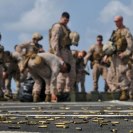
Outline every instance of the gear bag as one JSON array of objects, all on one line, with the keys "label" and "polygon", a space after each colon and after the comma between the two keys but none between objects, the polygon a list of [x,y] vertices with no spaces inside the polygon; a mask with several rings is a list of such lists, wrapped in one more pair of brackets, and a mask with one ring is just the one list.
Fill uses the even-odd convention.
[{"label": "gear bag", "polygon": [[[34,83],[34,80],[30,77],[31,78],[27,79],[22,83],[21,84],[20,91],[19,89],[18,95],[18,99],[22,102],[33,102],[32,92]],[[44,91],[45,85],[45,81],[42,86],[42,87],[40,95],[40,101],[44,101],[45,97]]]}]

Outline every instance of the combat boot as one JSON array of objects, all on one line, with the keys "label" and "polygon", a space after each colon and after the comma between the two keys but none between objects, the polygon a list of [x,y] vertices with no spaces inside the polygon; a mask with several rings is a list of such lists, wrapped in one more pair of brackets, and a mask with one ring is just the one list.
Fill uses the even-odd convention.
[{"label": "combat boot", "polygon": [[57,94],[58,102],[62,102],[63,100],[63,92],[58,92]]},{"label": "combat boot", "polygon": [[51,102],[55,103],[56,101],[57,103],[58,99],[56,95],[55,94],[51,94]]},{"label": "combat boot", "polygon": [[0,89],[0,97],[3,97],[3,92],[1,88]]},{"label": "combat boot", "polygon": [[108,92],[109,88],[107,83],[105,83],[104,90],[106,92]]},{"label": "combat boot", "polygon": [[133,95],[130,91],[129,93],[129,99],[132,100],[133,100]]},{"label": "combat boot", "polygon": [[70,92],[64,92],[63,96],[64,102],[70,102],[71,101],[71,97]]},{"label": "combat boot", "polygon": [[7,101],[9,99],[2,97],[0,97],[0,101]]},{"label": "combat boot", "polygon": [[51,94],[46,94],[45,101],[46,102],[51,102]]},{"label": "combat boot", "polygon": [[35,94],[33,96],[33,102],[39,102],[40,100],[39,95]]},{"label": "combat boot", "polygon": [[133,96],[131,94],[129,97],[130,100],[133,100]]},{"label": "combat boot", "polygon": [[4,98],[4,95],[2,89],[0,87],[0,101],[6,101],[8,100]]},{"label": "combat boot", "polygon": [[13,96],[13,100],[15,101],[19,99],[19,94],[18,93],[14,93]]},{"label": "combat boot", "polygon": [[129,99],[128,95],[127,90],[122,90],[121,92],[120,101],[125,101]]},{"label": "combat boot", "polygon": [[13,96],[10,90],[7,89],[4,94],[4,98],[8,99],[12,99],[13,97]]}]

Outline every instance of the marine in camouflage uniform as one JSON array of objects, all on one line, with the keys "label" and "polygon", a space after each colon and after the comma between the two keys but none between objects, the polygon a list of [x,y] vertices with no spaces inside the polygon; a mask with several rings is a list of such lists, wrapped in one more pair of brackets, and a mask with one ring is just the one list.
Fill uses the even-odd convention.
[{"label": "marine in camouflage uniform", "polygon": [[[43,39],[43,36],[39,33],[34,33],[32,39],[33,40],[19,45],[17,47],[17,51],[21,53],[22,57],[21,61],[19,63],[19,68],[21,73],[25,71],[25,69],[27,72],[27,69],[26,69],[29,61],[31,59],[36,59],[38,63],[39,62],[41,61],[41,57],[40,59],[37,55],[37,53],[42,52],[44,52],[42,45],[38,43],[39,41]],[[33,99],[36,99],[36,94],[33,94]]]},{"label": "marine in camouflage uniform", "polygon": [[[17,66],[18,66],[18,70],[19,68],[20,66],[21,68],[21,61],[23,57],[22,56],[21,49],[20,51],[19,47],[16,47],[19,45],[15,45],[14,48],[15,51],[12,52],[12,57],[15,61]],[[27,70],[26,70],[22,73],[19,72],[20,80],[22,83],[27,77]]]},{"label": "marine in camouflage uniform", "polygon": [[44,51],[41,44],[37,43],[44,38],[43,37],[40,33],[34,33],[32,39],[32,41],[26,42],[17,46],[18,52],[21,52],[22,57],[23,55],[21,62],[19,66],[20,68],[20,72],[23,72],[24,71],[29,59],[33,57],[32,56],[34,57],[37,53],[41,52],[45,52]]},{"label": "marine in camouflage uniform", "polygon": [[[37,99],[34,99],[35,103],[36,102],[39,100],[39,96],[41,91],[42,80],[44,80],[46,84],[46,89],[45,91],[46,97],[45,101],[48,102],[52,101],[53,102],[58,100],[56,96],[57,92],[56,83],[59,72],[63,72],[61,73],[67,72],[68,66],[67,68],[66,64],[63,60],[58,57],[57,56],[50,53],[39,53],[38,56],[41,57],[41,61],[40,62],[36,62],[36,59],[30,59],[28,63],[28,65],[29,71],[33,78],[35,82],[34,86],[33,87],[33,96],[37,95],[36,96]],[[70,70],[68,71],[69,73],[70,71]]]},{"label": "marine in camouflage uniform", "polygon": [[98,82],[100,75],[102,75],[105,82],[105,85],[104,90],[107,91],[108,87],[106,80],[107,74],[107,66],[104,64],[103,64],[102,60],[104,56],[104,54],[102,50],[103,46],[102,42],[103,38],[101,35],[99,35],[97,36],[97,40],[96,44],[92,45],[84,59],[85,63],[86,64],[89,59],[91,62],[91,67],[93,70],[93,91],[98,91]]},{"label": "marine in camouflage uniform", "polygon": [[86,74],[89,75],[89,72],[86,71],[85,68],[86,67],[84,63],[84,59],[83,59],[86,55],[87,54],[86,51],[79,51],[76,50],[72,51],[73,56],[76,62],[76,80],[75,87],[77,92],[79,92],[79,89],[78,84],[80,84],[81,88],[81,92],[85,93],[85,78]]},{"label": "marine in camouflage uniform", "polygon": [[75,61],[72,55],[70,47],[72,44],[71,39],[70,41],[70,36],[69,36],[71,31],[70,30],[67,26],[67,24],[69,21],[69,15],[67,12],[63,12],[59,23],[54,24],[50,30],[49,38],[50,48],[50,52],[56,55],[62,59],[66,62],[71,64],[71,69],[70,73],[66,74],[59,73],[57,80],[57,87],[58,91],[70,92],[71,91],[74,89],[74,85],[76,77],[75,65]]},{"label": "marine in camouflage uniform", "polygon": [[[121,16],[116,16],[114,19],[114,21],[116,25],[117,28],[113,33],[110,40],[114,43],[113,44],[116,48],[116,50],[112,56],[111,65],[109,69],[109,71],[107,79],[109,87],[112,91],[117,91],[115,90],[120,89],[121,91],[121,95],[120,100],[127,100],[128,98],[128,91],[127,93],[129,86],[128,88],[129,82],[127,81],[126,83],[127,77],[125,72],[124,74],[124,69],[125,71],[128,67],[128,63],[130,59],[130,57],[133,51],[133,38],[128,28],[123,25],[123,17]],[[118,84],[121,82],[125,83],[119,88]],[[109,77],[115,77],[115,80],[113,80]]]},{"label": "marine in camouflage uniform", "polygon": [[17,62],[18,61],[14,58],[13,58],[12,54],[8,51],[5,51],[4,54],[4,62],[6,67],[6,71],[4,72],[8,75],[6,76],[5,76],[4,80],[5,90],[6,88],[4,95],[7,97],[12,98],[11,81],[13,77],[14,81],[15,79],[16,85],[16,94],[17,96],[20,86],[20,73],[19,68]]},{"label": "marine in camouflage uniform", "polygon": [[[0,100],[2,100],[4,95],[3,91],[4,87],[4,79],[3,81],[4,75],[4,70],[6,70],[5,64],[4,61],[4,46],[0,44]],[[0,33],[0,40],[1,42],[1,37],[2,37]]]},{"label": "marine in camouflage uniform", "polygon": [[[3,97],[3,71],[4,59],[3,61],[4,57],[3,59],[4,55],[4,45],[3,47],[0,43],[0,98]],[[1,33],[0,35],[0,42],[1,40]]]}]

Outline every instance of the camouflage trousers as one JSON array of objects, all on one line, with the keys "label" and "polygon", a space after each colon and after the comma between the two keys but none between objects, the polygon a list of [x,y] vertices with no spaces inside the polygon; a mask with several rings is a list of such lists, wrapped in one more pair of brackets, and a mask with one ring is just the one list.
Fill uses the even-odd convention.
[{"label": "camouflage trousers", "polygon": [[0,66],[0,88],[2,88],[3,81],[2,80],[3,69],[1,65]]},{"label": "camouflage trousers", "polygon": [[129,82],[129,95],[130,99],[132,99],[133,101],[133,67],[132,65],[132,69],[127,70],[126,75]]},{"label": "camouflage trousers", "polygon": [[0,98],[3,94],[3,75],[2,77],[3,73],[3,69],[1,65],[0,66]]},{"label": "camouflage trousers", "polygon": [[62,91],[67,92],[74,91],[74,85],[76,81],[76,62],[73,57],[71,51],[67,49],[61,49],[61,56],[60,56],[63,60],[71,65],[71,71],[68,73],[62,74],[64,73],[59,73],[59,75],[57,77],[57,89],[59,92]]},{"label": "camouflage trousers", "polygon": [[123,60],[118,57],[117,55],[113,55],[110,68],[109,67],[107,78],[107,84],[108,82],[109,89],[111,92],[119,90],[124,90],[128,89],[129,83],[129,82],[126,75],[126,71],[128,70],[127,61],[128,61],[127,59]]},{"label": "camouflage trousers", "polygon": [[78,83],[79,85],[80,83],[81,91],[81,92],[85,92],[85,76],[86,76],[85,72],[77,72],[76,75],[76,85],[77,89],[76,89],[78,93],[79,91]]},{"label": "camouflage trousers", "polygon": [[4,79],[4,85],[7,91],[12,92],[11,88],[11,84],[12,78],[15,80],[16,86],[16,93],[18,93],[20,86],[20,74],[18,66],[16,63],[6,63],[7,71],[6,71],[8,76]]},{"label": "camouflage trousers", "polygon": [[107,73],[107,67],[102,65],[98,63],[95,63],[93,66],[93,73],[92,71],[93,77],[93,90],[96,91],[98,90],[98,81],[101,74],[105,82],[105,88],[104,89],[106,90],[108,86],[106,81]]}]

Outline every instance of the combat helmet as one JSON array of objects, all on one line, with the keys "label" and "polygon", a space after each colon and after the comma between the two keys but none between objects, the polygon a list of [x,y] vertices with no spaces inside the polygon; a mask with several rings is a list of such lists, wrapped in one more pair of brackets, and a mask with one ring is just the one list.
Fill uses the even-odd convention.
[{"label": "combat helmet", "polygon": [[35,32],[32,37],[32,39],[42,40],[43,38],[43,37],[40,33],[36,32]]},{"label": "combat helmet", "polygon": [[116,50],[116,48],[113,44],[113,42],[109,41],[108,40],[107,44],[103,45],[103,49],[102,49],[104,53],[104,54],[108,55],[112,55]]},{"label": "combat helmet", "polygon": [[78,46],[79,38],[80,40],[80,35],[76,32],[71,32],[69,35],[70,41],[71,39],[71,44],[77,46]]}]

